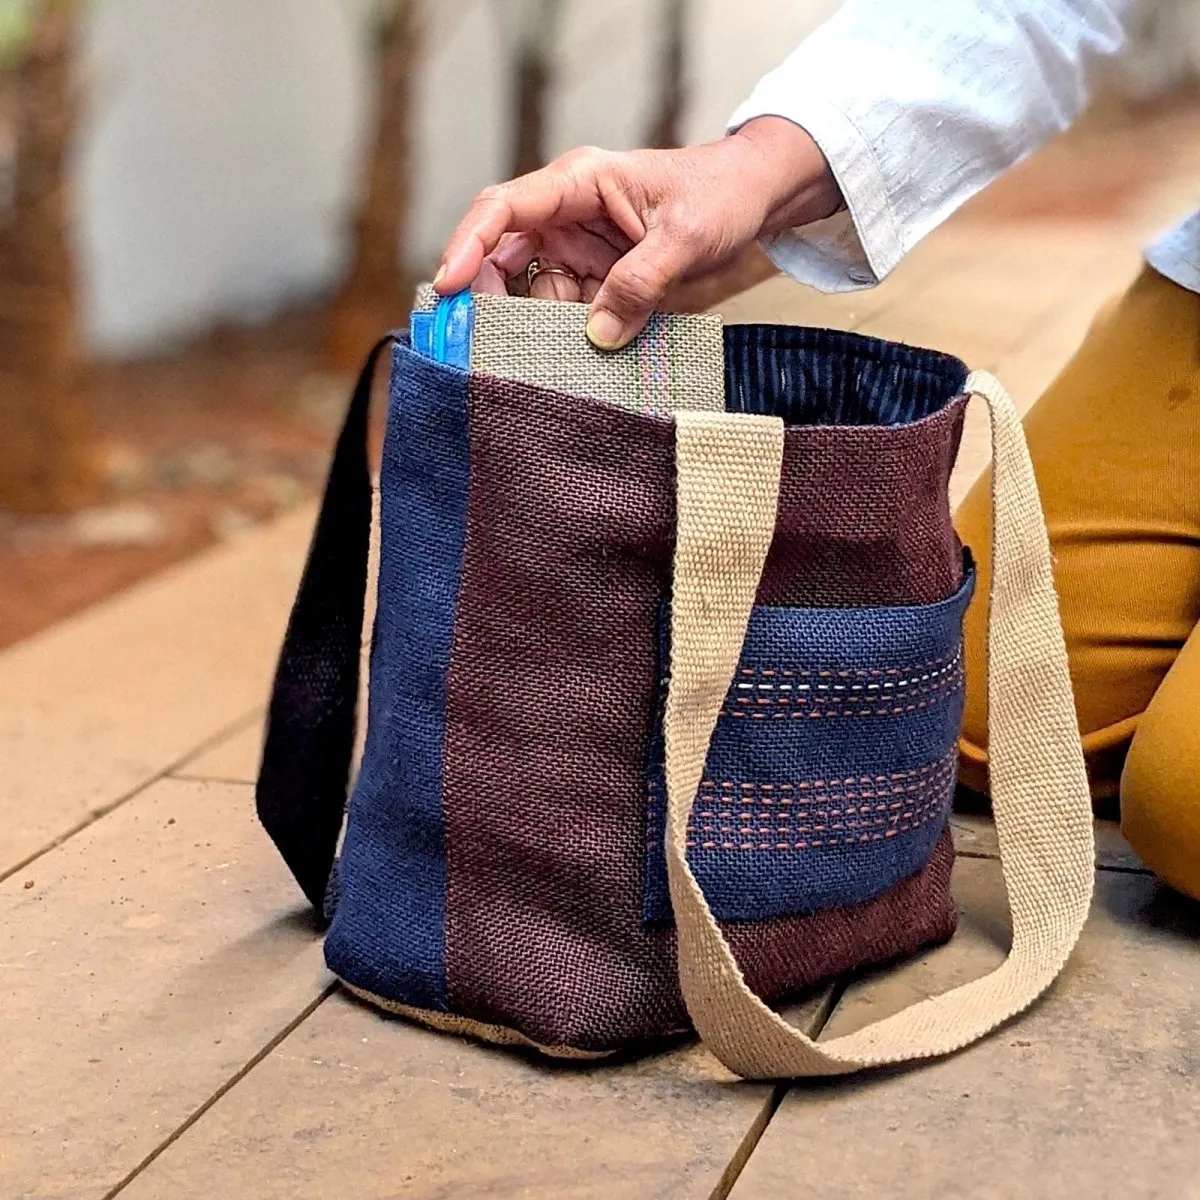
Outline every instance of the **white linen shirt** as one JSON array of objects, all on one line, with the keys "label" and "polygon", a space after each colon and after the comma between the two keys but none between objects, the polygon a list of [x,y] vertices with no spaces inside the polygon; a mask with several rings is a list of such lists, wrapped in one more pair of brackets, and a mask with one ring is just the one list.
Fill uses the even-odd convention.
[{"label": "white linen shirt", "polygon": [[[805,129],[825,153],[846,201],[847,212],[764,239],[763,247],[777,266],[795,279],[825,291],[847,291],[876,285],[915,244],[973,195],[1076,118],[1087,102],[1089,71],[1096,61],[1121,49],[1128,0],[849,0],[760,83],[730,119],[731,130],[760,115],[782,115]],[[1189,290],[1200,292],[1200,212],[1153,242],[1145,254],[1152,267]]]}]

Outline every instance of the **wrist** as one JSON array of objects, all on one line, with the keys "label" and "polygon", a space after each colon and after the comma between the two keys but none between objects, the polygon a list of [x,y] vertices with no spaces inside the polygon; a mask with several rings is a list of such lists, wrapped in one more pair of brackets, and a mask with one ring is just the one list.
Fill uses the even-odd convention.
[{"label": "wrist", "polygon": [[844,207],[844,200],[829,164],[817,143],[802,127],[783,117],[763,116],[748,121],[725,140],[744,158],[742,169],[748,171],[749,181],[763,204],[764,214],[760,235],[767,235],[807,224],[829,216]]}]

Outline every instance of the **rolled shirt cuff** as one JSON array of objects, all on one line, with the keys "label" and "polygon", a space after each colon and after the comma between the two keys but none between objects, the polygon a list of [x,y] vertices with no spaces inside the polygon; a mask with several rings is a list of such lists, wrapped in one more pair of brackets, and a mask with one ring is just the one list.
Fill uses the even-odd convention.
[{"label": "rolled shirt cuff", "polygon": [[795,80],[779,81],[768,75],[734,114],[727,129],[731,132],[760,116],[780,116],[800,126],[813,138],[828,161],[846,204],[846,209],[826,219],[768,236],[760,241],[764,251],[779,269],[798,281],[826,292],[846,292],[875,286],[898,264],[904,253],[900,228],[890,205],[885,182],[868,141],[844,112],[821,95],[795,86]]}]

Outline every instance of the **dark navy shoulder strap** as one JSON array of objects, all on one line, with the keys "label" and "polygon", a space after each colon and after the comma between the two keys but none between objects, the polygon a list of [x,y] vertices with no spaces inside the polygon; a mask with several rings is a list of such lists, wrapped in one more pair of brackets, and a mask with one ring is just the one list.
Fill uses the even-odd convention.
[{"label": "dark navy shoulder strap", "polygon": [[368,453],[368,424],[372,385],[379,358],[396,338],[391,334],[374,345],[359,376],[336,447],[306,563],[287,628],[274,680],[256,795],[258,817],[317,913],[324,913],[345,808],[354,743],[372,512],[372,487]]}]

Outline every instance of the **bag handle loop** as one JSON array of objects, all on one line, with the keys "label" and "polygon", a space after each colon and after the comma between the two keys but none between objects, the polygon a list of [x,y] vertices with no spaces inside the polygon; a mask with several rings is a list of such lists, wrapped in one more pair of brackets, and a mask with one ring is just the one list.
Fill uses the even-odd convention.
[{"label": "bag handle loop", "polygon": [[668,878],[678,933],[680,982],[688,1011],[704,1043],[730,1070],[752,1080],[829,1075],[949,1054],[975,1041],[1032,1004],[1061,971],[1083,928],[1093,892],[1094,850],[1091,810],[1044,519],[1019,416],[1009,395],[992,375],[976,371],[964,388],[988,403],[993,449],[993,556],[988,629],[989,642],[990,778],[1002,867],[1012,915],[1014,941],[1006,961],[992,973],[847,1035],[819,1044],[791,1026],[750,990],[686,860],[686,833],[713,729],[733,677],[774,528],[782,457],[782,421],[731,414],[677,413],[677,532],[672,607],[670,680],[665,713]]},{"label": "bag handle loop", "polygon": [[316,912],[327,918],[332,915],[333,868],[343,820],[355,740],[358,688],[372,518],[372,490],[367,437],[372,385],[379,358],[397,337],[391,333],[373,346],[360,373],[336,447],[309,552],[283,643],[271,695],[263,754],[256,789],[257,815]]}]

